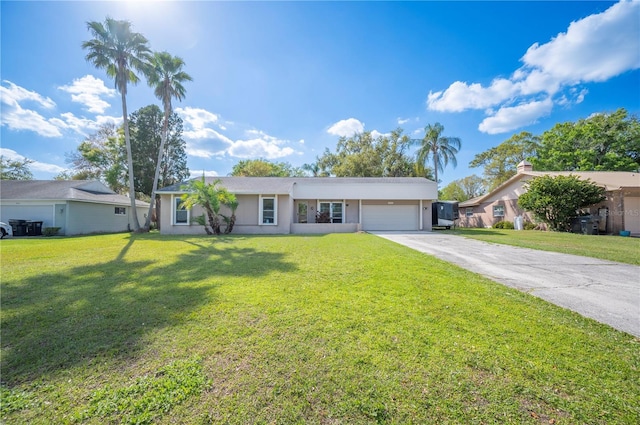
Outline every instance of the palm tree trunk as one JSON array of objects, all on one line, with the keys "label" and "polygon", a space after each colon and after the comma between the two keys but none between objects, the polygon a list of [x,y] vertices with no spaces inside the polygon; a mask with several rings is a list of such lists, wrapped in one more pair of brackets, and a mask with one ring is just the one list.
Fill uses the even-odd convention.
[{"label": "palm tree trunk", "polygon": [[434,173],[436,185],[437,188],[438,186],[438,165],[437,150],[435,150],[431,153],[433,154],[434,166]]},{"label": "palm tree trunk", "polygon": [[145,231],[149,231],[150,227],[151,215],[153,210],[159,178],[161,165],[164,152],[164,148],[168,135],[168,125],[169,111],[165,108],[163,127],[161,138],[161,143],[159,148],[157,161],[155,170],[155,174],[153,182],[152,193],[150,201],[149,212],[148,212],[144,227]]},{"label": "palm tree trunk", "polygon": [[140,232],[140,226],[137,214],[134,179],[132,152],[130,138],[129,127],[126,103],[126,97],[123,89],[121,93],[123,116],[123,123],[125,135],[125,142],[127,154],[127,158],[129,182],[129,193],[131,205],[131,211],[134,230],[136,233]]}]

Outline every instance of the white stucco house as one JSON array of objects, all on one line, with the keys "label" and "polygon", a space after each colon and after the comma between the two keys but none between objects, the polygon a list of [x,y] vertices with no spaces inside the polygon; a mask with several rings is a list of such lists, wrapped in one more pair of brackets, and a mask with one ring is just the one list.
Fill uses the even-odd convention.
[{"label": "white stucco house", "polygon": [[[130,198],[116,193],[99,181],[63,181],[27,180],[23,181],[4,180],[0,182],[0,221],[5,222],[16,220],[41,221],[43,229],[49,227],[60,227],[59,234],[68,235],[123,232],[133,228]],[[136,201],[138,220],[143,223],[149,206],[146,202]]]},{"label": "white stucco house", "polygon": [[[437,187],[435,182],[422,178],[345,178],[323,177],[211,177],[205,179],[207,184],[219,179],[220,185],[236,195],[239,203],[233,233],[244,234],[298,234],[351,232],[372,230],[405,231],[431,230],[432,204],[437,198]],[[197,224],[193,218],[204,214],[200,206],[188,211],[183,208],[181,197],[185,192],[185,182],[161,189],[157,192],[161,198],[160,228],[162,234],[204,234],[203,226]],[[317,223],[316,218],[319,211],[329,214],[329,223]],[[222,214],[230,214],[223,207]]]}]

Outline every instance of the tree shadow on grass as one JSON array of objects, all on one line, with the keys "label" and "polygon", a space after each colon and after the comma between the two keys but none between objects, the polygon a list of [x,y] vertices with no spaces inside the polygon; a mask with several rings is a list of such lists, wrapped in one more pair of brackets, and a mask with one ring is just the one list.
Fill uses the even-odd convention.
[{"label": "tree shadow on grass", "polygon": [[[2,382],[10,386],[39,379],[43,375],[79,365],[104,360],[122,361],[133,358],[143,347],[145,335],[157,329],[179,324],[187,314],[202,305],[215,302],[217,282],[213,277],[246,276],[258,278],[272,272],[289,272],[295,270],[295,265],[285,261],[283,254],[238,247],[233,243],[220,243],[214,239],[190,242],[195,248],[179,255],[169,264],[146,257],[136,250],[136,241],[146,239],[132,235],[115,259],[108,261],[68,268],[58,272],[46,273],[17,281],[2,281]],[[141,260],[127,260],[133,253]],[[145,248],[141,243],[138,250]]]}]

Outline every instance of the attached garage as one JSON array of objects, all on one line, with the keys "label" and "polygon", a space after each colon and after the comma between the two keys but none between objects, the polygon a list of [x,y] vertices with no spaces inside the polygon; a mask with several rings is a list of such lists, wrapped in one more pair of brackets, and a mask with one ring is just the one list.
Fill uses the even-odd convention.
[{"label": "attached garage", "polygon": [[362,205],[362,229],[366,231],[412,231],[419,230],[419,205]]},{"label": "attached garage", "polygon": [[0,221],[7,222],[10,220],[18,220],[43,221],[43,227],[47,227],[54,226],[54,204],[44,205],[29,204],[13,205],[8,205],[2,204],[0,210]]}]

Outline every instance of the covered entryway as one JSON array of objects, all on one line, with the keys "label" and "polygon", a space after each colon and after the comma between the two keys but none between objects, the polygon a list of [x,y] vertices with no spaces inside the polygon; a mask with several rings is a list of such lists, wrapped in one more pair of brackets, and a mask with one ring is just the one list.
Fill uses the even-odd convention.
[{"label": "covered entryway", "polygon": [[362,229],[366,231],[414,231],[419,230],[419,205],[362,205]]}]

